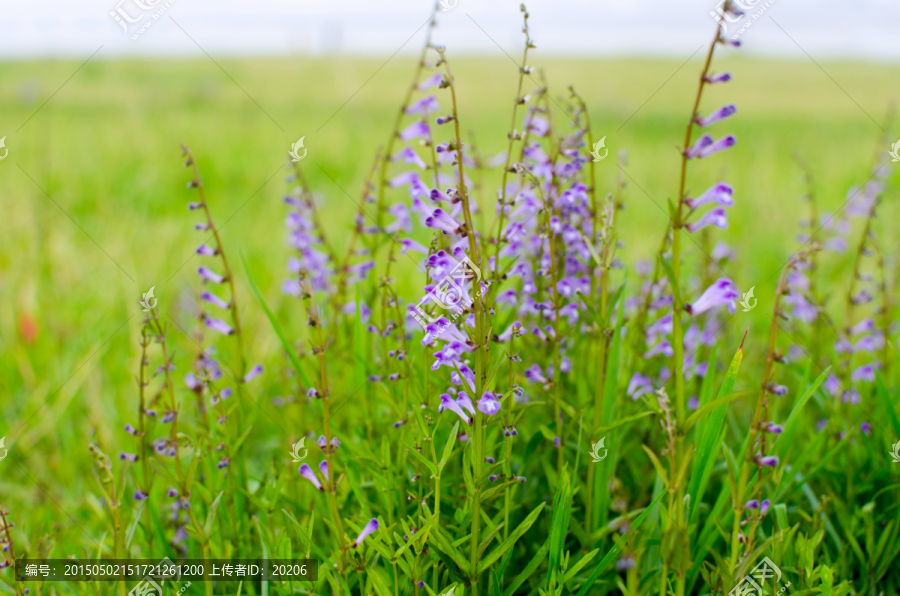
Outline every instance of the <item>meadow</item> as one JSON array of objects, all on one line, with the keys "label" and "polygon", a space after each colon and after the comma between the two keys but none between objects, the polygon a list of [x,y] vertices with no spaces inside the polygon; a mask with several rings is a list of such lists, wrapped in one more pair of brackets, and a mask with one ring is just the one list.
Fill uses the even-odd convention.
[{"label": "meadow", "polygon": [[[766,558],[779,572],[759,580],[766,594],[896,594],[900,585],[900,467],[890,456],[899,440],[896,306],[898,284],[897,181],[888,152],[898,133],[890,114],[900,67],[887,64],[748,59],[738,49],[716,45],[710,73],[729,72],[731,81],[704,85],[699,116],[733,103],[738,112],[684,138],[708,47],[699,39],[696,55],[670,60],[546,58],[529,49],[526,74],[507,56],[447,56],[454,85],[406,92],[446,68],[433,48],[421,73],[410,56],[374,60],[329,58],[153,60],[32,61],[0,63],[0,129],[10,153],[0,164],[0,301],[0,431],[9,454],[0,462],[0,560],[50,558],[104,559],[307,558],[319,560],[317,582],[193,583],[188,593],[438,595],[728,594]],[[406,312],[464,256],[479,266],[460,283],[465,304],[428,313],[460,316],[426,333]],[[0,594],[125,594],[125,583],[17,583],[10,568],[0,569]],[[722,180],[733,190],[709,198],[727,211],[727,227],[688,228],[693,199]],[[736,137],[737,145],[698,160],[681,157],[705,132]],[[417,150],[425,168],[374,159],[388,147]],[[403,108],[432,94],[441,110],[397,116]],[[500,227],[495,204],[504,179],[509,203]],[[286,154],[301,136],[307,156],[293,163]],[[427,193],[404,181],[388,182],[416,170]],[[593,162],[589,151],[603,136],[608,156]],[[153,286],[155,307],[145,313],[138,301]],[[427,114],[432,144],[413,128]],[[515,104],[514,128],[528,136],[508,139]],[[303,438],[299,468],[291,450]]]}]

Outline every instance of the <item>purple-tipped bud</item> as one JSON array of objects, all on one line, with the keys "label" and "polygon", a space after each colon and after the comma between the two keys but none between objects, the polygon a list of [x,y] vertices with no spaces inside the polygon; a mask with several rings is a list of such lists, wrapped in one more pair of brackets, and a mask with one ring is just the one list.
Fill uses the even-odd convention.
[{"label": "purple-tipped bud", "polygon": [[726,82],[730,81],[732,77],[731,77],[730,73],[725,72],[706,76],[705,81],[710,84]]},{"label": "purple-tipped bud", "polygon": [[209,269],[205,267],[198,267],[198,274],[204,279],[211,282],[215,283],[220,284],[224,281],[224,277],[220,276]]},{"label": "purple-tipped bud", "polygon": [[194,225],[195,229],[196,230],[201,231],[205,231],[209,229],[209,228],[208,224],[200,223],[198,223]]},{"label": "purple-tipped bud", "polygon": [[526,477],[522,476],[520,477],[513,477],[521,483],[525,483],[526,481]]},{"label": "purple-tipped bud", "polygon": [[263,366],[258,364],[251,369],[245,376],[243,380],[244,383],[247,383],[259,375],[264,371]]},{"label": "purple-tipped bud", "polygon": [[134,462],[138,461],[139,457],[135,454],[125,453],[124,452],[120,454],[120,459],[125,461]]},{"label": "purple-tipped bud", "polygon": [[760,517],[765,516],[771,504],[770,500],[768,499],[764,499],[766,500],[763,500],[760,506]]},{"label": "purple-tipped bud", "polygon": [[711,225],[723,229],[728,229],[728,222],[725,209],[720,207],[710,210],[695,222],[686,224],[686,227],[689,232],[693,233],[707,226]]},{"label": "purple-tipped bud", "polygon": [[168,424],[174,422],[177,416],[175,411],[167,410],[169,411],[164,412],[163,416],[161,419],[161,424]]},{"label": "purple-tipped bud", "polygon": [[721,182],[711,187],[695,199],[691,198],[685,199],[685,204],[692,209],[694,209],[705,204],[712,203],[722,206],[728,207],[733,206],[733,187],[726,183]]},{"label": "purple-tipped bud", "polygon": [[126,424],[124,428],[127,433],[134,436],[137,436],[138,432],[131,424]]},{"label": "purple-tipped bud", "polygon": [[329,471],[328,464],[327,460],[322,460],[319,465],[320,472],[321,472],[326,481],[329,479]]},{"label": "purple-tipped bud", "polygon": [[228,324],[221,320],[209,317],[205,317],[204,320],[205,325],[209,328],[217,331],[225,335],[230,335],[234,333],[234,331]]},{"label": "purple-tipped bud", "polygon": [[203,207],[203,203],[199,202],[191,202],[187,204],[188,209],[191,210],[195,210],[199,209]]},{"label": "purple-tipped bud", "polygon": [[298,469],[299,473],[305,478],[311,482],[319,491],[325,491],[322,485],[312,470],[309,465],[304,463]]},{"label": "purple-tipped bud", "polygon": [[136,490],[133,496],[135,501],[141,501],[147,499],[148,495],[142,491],[140,490]]},{"label": "purple-tipped bud", "polygon": [[698,152],[697,157],[700,159],[704,158],[729,148],[736,144],[736,137],[729,135],[708,146],[703,148]]},{"label": "purple-tipped bud", "polygon": [[735,301],[740,295],[733,282],[727,278],[720,278],[707,288],[701,296],[694,303],[685,305],[685,310],[691,315],[698,315],[710,309],[725,305],[728,307],[729,312],[734,312],[736,307]]},{"label": "purple-tipped bud", "polygon": [[704,127],[732,116],[737,110],[736,106],[732,104],[727,104],[704,118],[698,118],[696,121],[699,126]]},{"label": "purple-tipped bud", "polygon": [[767,432],[774,434],[779,434],[783,433],[783,427],[773,422],[769,422],[766,428]]},{"label": "purple-tipped bud", "polygon": [[497,475],[490,475],[488,478],[489,481],[492,482],[496,481],[498,477]]},{"label": "purple-tipped bud", "polygon": [[180,495],[179,494],[178,490],[172,487],[170,487],[167,492],[167,495],[171,498],[176,498]]},{"label": "purple-tipped bud", "polygon": [[203,256],[214,256],[218,254],[217,250],[212,248],[205,244],[202,244],[196,251],[196,253]]},{"label": "purple-tipped bud", "polygon": [[354,543],[354,548],[358,547],[365,539],[369,535],[378,530],[379,526],[379,522],[376,518],[372,518],[366,525],[363,529]]},{"label": "purple-tipped bud", "polygon": [[779,463],[779,458],[776,456],[758,456],[754,459],[757,465],[767,467],[776,467]]},{"label": "purple-tipped bud", "polygon": [[418,582],[418,586],[419,588],[423,588],[425,585],[424,581],[420,580]]},{"label": "purple-tipped bud", "polygon": [[306,393],[308,397],[314,397],[314,398],[319,396],[318,392],[316,388],[309,388]]},{"label": "purple-tipped bud", "polygon": [[788,388],[785,386],[771,382],[766,386],[766,390],[775,395],[781,397],[788,393]]},{"label": "purple-tipped bud", "polygon": [[230,308],[230,304],[226,302],[217,296],[209,292],[203,292],[199,295],[201,299],[214,305],[226,310]]},{"label": "purple-tipped bud", "polygon": [[861,422],[860,428],[864,435],[869,436],[871,433],[871,424],[867,422],[863,422],[862,424]]},{"label": "purple-tipped bud", "polygon": [[485,457],[485,462],[490,463],[488,464],[493,464],[495,463],[495,459],[492,457]]},{"label": "purple-tipped bud", "polygon": [[745,504],[745,509],[749,509],[754,510],[759,508],[759,501],[755,499],[752,499]]},{"label": "purple-tipped bud", "polygon": [[224,469],[224,468],[229,466],[230,464],[230,458],[223,458],[218,462],[217,467],[219,469]]}]

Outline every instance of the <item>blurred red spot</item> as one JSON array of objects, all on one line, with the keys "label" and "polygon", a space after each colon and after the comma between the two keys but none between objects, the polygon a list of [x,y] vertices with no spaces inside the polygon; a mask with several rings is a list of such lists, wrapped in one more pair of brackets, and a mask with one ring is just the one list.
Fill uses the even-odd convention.
[{"label": "blurred red spot", "polygon": [[27,313],[20,313],[18,317],[18,329],[22,339],[27,345],[32,346],[36,342],[39,332],[38,323],[35,317]]}]

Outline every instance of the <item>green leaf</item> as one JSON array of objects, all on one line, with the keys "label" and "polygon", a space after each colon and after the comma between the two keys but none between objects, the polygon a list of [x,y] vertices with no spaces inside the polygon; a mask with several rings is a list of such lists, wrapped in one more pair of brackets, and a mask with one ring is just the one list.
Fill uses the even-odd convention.
[{"label": "green leaf", "polygon": [[703,407],[719,403],[712,410],[707,421],[704,426],[704,432],[700,441],[694,466],[689,483],[690,507],[689,523],[696,523],[699,507],[703,494],[702,488],[711,473],[715,459],[712,455],[719,451],[719,446],[724,435],[721,431],[727,409],[728,401],[723,402],[719,399],[724,399],[732,393],[742,359],[743,353],[741,345],[736,352],[731,362],[718,392],[717,399],[702,406]]},{"label": "green leaf", "polygon": [[[459,568],[465,575],[469,575],[469,563],[465,558],[451,543],[443,534],[438,526],[434,526],[429,537],[432,544],[443,554],[450,558]],[[450,567],[452,571],[452,566],[448,566]]]},{"label": "green leaf", "polygon": [[793,436],[795,428],[799,420],[799,416],[802,409],[807,402],[818,388],[826,379],[832,368],[829,366],[819,376],[795,404],[784,426],[784,431],[777,437],[773,447],[773,454],[782,455],[787,446],[792,443],[791,438]]},{"label": "green leaf", "polygon": [[525,567],[513,580],[511,584],[507,587],[502,596],[512,596],[518,589],[537,569],[543,562],[547,555],[549,548],[549,536],[548,538],[530,561]]},{"label": "green leaf", "polygon": [[253,279],[243,255],[241,253],[241,260],[248,279],[248,284],[255,298],[263,309],[285,349],[294,368],[300,377],[305,387],[313,387],[302,368],[302,367],[293,347],[290,343],[273,313],[267,305]]},{"label": "green leaf", "polygon": [[137,501],[135,509],[132,514],[132,520],[127,529],[125,540],[125,547],[126,551],[130,550],[130,546],[134,536],[137,527],[139,523],[145,505],[145,501]]},{"label": "green leaf", "polygon": [[607,426],[603,426],[597,429],[597,434],[600,434],[638,420],[656,413],[653,411],[647,411],[620,419],[613,423]]},{"label": "green leaf", "polygon": [[[576,595],[577,596],[585,596],[591,589],[594,583],[599,576],[612,561],[618,557],[621,551],[620,547],[615,543],[610,550],[595,568]],[[661,491],[657,497],[635,518],[631,525],[631,531],[634,532],[638,530],[640,526],[656,505],[661,501],[664,496],[668,494],[668,491]]]},{"label": "green leaf", "polygon": [[507,539],[478,563],[476,570],[476,576],[480,575],[492,564],[514,545],[518,539],[529,529],[546,504],[542,502],[539,506],[535,508],[517,528],[511,533]]},{"label": "green leaf", "polygon": [[210,506],[203,529],[203,533],[205,537],[204,542],[208,541],[212,535],[212,529],[215,519],[216,513],[220,503],[222,495],[225,493],[223,489],[218,495]]},{"label": "green leaf", "polygon": [[451,455],[457,439],[460,421],[457,421],[454,426],[446,443],[443,451],[441,459],[437,466],[438,472],[442,472]]},{"label": "green leaf", "polygon": [[755,392],[755,390],[741,390],[743,391],[733,392],[702,405],[689,416],[685,423],[685,430],[690,429],[703,416],[708,412],[719,407],[725,406],[735,400],[749,395]]},{"label": "green leaf", "polygon": [[438,470],[434,463],[426,458],[414,447],[409,445],[408,443],[404,442],[404,444],[410,453],[424,465],[428,468],[428,469],[434,476],[438,476]]},{"label": "green leaf", "polygon": [[879,371],[876,371],[876,390],[882,400],[884,406],[888,413],[896,436],[900,436],[900,420],[897,415],[892,401],[883,379]]}]

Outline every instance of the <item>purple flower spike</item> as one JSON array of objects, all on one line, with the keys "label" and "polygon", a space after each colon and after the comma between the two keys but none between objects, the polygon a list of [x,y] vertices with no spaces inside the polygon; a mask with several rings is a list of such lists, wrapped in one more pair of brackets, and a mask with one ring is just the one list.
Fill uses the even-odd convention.
[{"label": "purple flower spike", "polygon": [[726,278],[719,278],[705,290],[698,300],[691,304],[686,304],[684,308],[691,315],[698,315],[712,308],[727,305],[729,312],[735,312],[736,305],[735,300],[741,295],[730,279]]},{"label": "purple flower spike", "polygon": [[725,209],[720,207],[711,210],[708,212],[695,222],[686,224],[686,226],[689,232],[693,233],[700,229],[710,225],[723,229],[728,229],[728,222]]},{"label": "purple flower spike", "polygon": [[245,376],[243,380],[244,383],[247,383],[262,373],[264,369],[263,366],[258,364],[251,369]]},{"label": "purple flower spike", "polygon": [[705,204],[712,203],[727,207],[733,206],[733,189],[728,183],[720,182],[707,190],[695,199],[689,198],[685,199],[685,203],[689,208],[694,209]]},{"label": "purple flower spike", "polygon": [[745,509],[758,509],[760,504],[758,500],[754,499],[752,499],[745,504]]},{"label": "purple flower spike", "polygon": [[208,281],[219,284],[224,281],[224,277],[220,276],[209,269],[205,267],[198,267],[198,274],[203,278]]},{"label": "purple flower spike", "polygon": [[429,134],[429,129],[427,123],[423,121],[419,121],[412,124],[399,133],[401,140],[406,141],[421,137],[427,137]]},{"label": "purple flower spike", "polygon": [[704,118],[698,118],[696,122],[702,127],[704,127],[732,116],[737,110],[736,106],[732,104],[727,104]]},{"label": "purple flower spike", "polygon": [[469,418],[454,398],[448,394],[445,393],[440,395],[441,402],[442,402],[438,409],[439,413],[445,410],[449,410],[459,415],[468,425]]},{"label": "purple flower spike", "polygon": [[726,82],[730,81],[732,77],[731,77],[730,73],[724,72],[726,73],[721,73],[712,75],[708,75],[705,79],[706,82],[711,84],[718,83]]},{"label": "purple flower spike", "polygon": [[197,249],[196,253],[203,256],[215,256],[219,252],[205,244],[203,244]]},{"label": "purple flower spike", "polygon": [[305,478],[311,482],[319,491],[324,491],[323,487],[309,465],[304,463],[298,469],[299,473]]},{"label": "purple flower spike", "polygon": [[205,325],[210,328],[215,330],[225,335],[230,335],[234,333],[233,329],[227,324],[223,321],[216,319],[207,317],[204,320]]},{"label": "purple flower spike", "polygon": [[757,465],[767,467],[776,467],[779,463],[779,458],[776,456],[758,456],[754,459]]},{"label": "purple flower spike", "polygon": [[478,402],[478,410],[487,415],[492,416],[498,413],[501,408],[501,404],[493,392],[485,392],[482,397]]},{"label": "purple flower spike", "polygon": [[320,471],[325,479],[326,479],[326,482],[329,478],[329,471],[328,464],[327,460],[322,460],[322,461],[319,466]]},{"label": "purple flower spike", "polygon": [[378,530],[379,526],[379,522],[376,518],[372,518],[366,525],[363,529],[358,537],[354,543],[354,548],[358,547],[365,539],[369,535]]},{"label": "purple flower spike", "polygon": [[697,140],[697,141],[684,155],[689,159],[697,158],[701,151],[713,144],[714,140],[712,136],[705,134]]},{"label": "purple flower spike", "polygon": [[701,159],[734,146],[737,142],[735,137],[733,135],[729,135],[700,150],[697,157]]},{"label": "purple flower spike", "polygon": [[147,494],[140,490],[136,490],[133,496],[135,501],[140,501],[144,500],[148,498]]},{"label": "purple flower spike", "polygon": [[139,459],[137,455],[135,454],[125,453],[121,453],[120,455],[120,459],[123,460],[131,462],[135,462]]},{"label": "purple flower spike", "polygon": [[200,294],[200,298],[205,301],[224,309],[230,308],[230,305],[223,300],[217,296],[209,292],[203,292]]},{"label": "purple flower spike", "polygon": [[764,499],[766,500],[763,500],[760,506],[760,517],[765,516],[771,504],[771,503],[769,499]]}]

